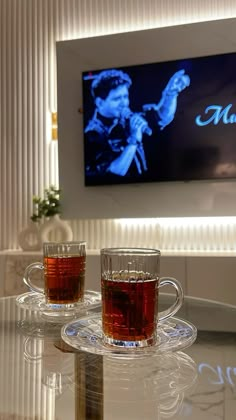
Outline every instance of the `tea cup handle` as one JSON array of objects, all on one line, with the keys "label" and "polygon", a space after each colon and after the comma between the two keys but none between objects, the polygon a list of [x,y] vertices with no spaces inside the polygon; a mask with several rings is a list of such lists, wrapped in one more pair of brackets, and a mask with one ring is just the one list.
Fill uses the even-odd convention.
[{"label": "tea cup handle", "polygon": [[161,287],[166,286],[172,286],[175,288],[176,294],[176,299],[174,303],[167,310],[159,312],[158,317],[158,321],[162,321],[172,316],[179,310],[183,303],[184,299],[184,295],[181,283],[177,280],[175,278],[169,277],[164,277],[160,278],[158,289]]},{"label": "tea cup handle", "polygon": [[44,289],[37,286],[32,283],[30,279],[30,275],[33,270],[38,269],[43,270],[44,268],[43,264],[39,262],[35,262],[31,264],[30,264],[25,270],[23,278],[24,283],[32,290],[39,293],[44,294]]}]

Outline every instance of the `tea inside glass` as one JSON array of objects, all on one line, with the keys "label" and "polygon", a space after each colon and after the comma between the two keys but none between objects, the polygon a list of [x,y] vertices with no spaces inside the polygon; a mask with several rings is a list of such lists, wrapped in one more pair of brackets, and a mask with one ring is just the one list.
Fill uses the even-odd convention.
[{"label": "tea inside glass", "polygon": [[[78,242],[58,242],[60,243],[48,242],[43,244],[43,264],[39,262],[32,263],[26,268],[23,279],[26,285],[32,290],[45,295],[46,304],[55,308],[71,308],[78,303],[83,301],[84,297],[85,283],[86,251],[86,244],[83,240]],[[30,280],[31,272],[37,269],[42,270],[44,275],[44,287],[39,287]]]},{"label": "tea inside glass", "polygon": [[83,299],[84,295],[85,277],[85,256],[62,256],[56,255],[58,256],[48,256],[44,257],[44,272],[45,282],[44,291],[48,303],[63,304],[73,303]]},{"label": "tea inside glass", "polygon": [[[183,291],[181,285],[176,279],[168,278],[160,278],[159,274],[160,268],[160,251],[153,249],[131,248],[110,248],[101,250],[101,279],[102,301],[102,318],[103,340],[107,344],[125,347],[142,347],[155,344],[157,340],[157,325],[158,321],[163,320],[175,314],[182,304],[183,300]],[[176,300],[172,306],[166,311],[158,314],[158,304],[159,288],[165,285],[170,285],[174,286],[176,293]]]}]

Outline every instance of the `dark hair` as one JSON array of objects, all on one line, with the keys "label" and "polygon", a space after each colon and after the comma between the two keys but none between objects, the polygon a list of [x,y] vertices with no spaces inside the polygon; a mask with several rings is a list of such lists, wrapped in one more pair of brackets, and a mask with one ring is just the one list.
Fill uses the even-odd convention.
[{"label": "dark hair", "polygon": [[108,96],[109,92],[113,89],[115,89],[119,86],[123,85],[127,85],[129,88],[132,83],[132,82],[129,75],[120,70],[112,69],[110,70],[105,70],[98,74],[94,80],[93,81],[91,87],[91,91],[94,98],[99,97],[103,99],[104,99]]}]

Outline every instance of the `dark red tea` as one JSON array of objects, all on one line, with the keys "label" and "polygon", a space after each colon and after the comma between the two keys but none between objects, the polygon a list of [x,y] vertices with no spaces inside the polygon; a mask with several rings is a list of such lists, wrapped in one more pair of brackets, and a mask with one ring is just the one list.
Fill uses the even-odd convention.
[{"label": "dark red tea", "polygon": [[85,256],[69,256],[65,257],[55,256],[57,257],[52,256],[48,257],[44,257],[45,288],[45,293],[49,303],[60,304],[65,304],[78,302],[78,301],[83,299],[84,294],[85,272]]},{"label": "dark red tea", "polygon": [[102,284],[103,314],[103,331],[105,335],[116,340],[127,341],[137,341],[149,339],[153,336],[156,326],[157,307],[158,279],[153,279],[135,282],[133,281],[126,281],[106,280],[102,279],[101,286]]}]

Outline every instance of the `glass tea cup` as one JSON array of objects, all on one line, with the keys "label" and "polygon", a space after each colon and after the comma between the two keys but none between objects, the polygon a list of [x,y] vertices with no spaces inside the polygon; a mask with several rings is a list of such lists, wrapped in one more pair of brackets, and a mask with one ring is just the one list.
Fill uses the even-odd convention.
[{"label": "glass tea cup", "polygon": [[[184,296],[182,287],[179,281],[173,278],[164,277],[160,278],[160,251],[155,249],[135,248],[109,248],[101,250],[101,279],[102,301],[102,321],[103,341],[107,344],[124,347],[143,347],[156,344],[157,338],[157,324],[162,321],[172,316],[179,310],[182,305]],[[167,285],[174,287],[176,294],[176,301],[166,310],[158,313],[158,304],[159,288]]]},{"label": "glass tea cup", "polygon": [[[26,285],[32,290],[39,293],[44,294],[46,303],[51,309],[73,309],[78,303],[83,301],[84,297],[85,279],[86,253],[86,242],[82,241],[77,242],[47,242],[43,244],[43,263],[35,262],[29,265],[25,270],[23,280]],[[30,277],[33,270],[43,270],[44,287],[42,288],[34,284]]]}]

